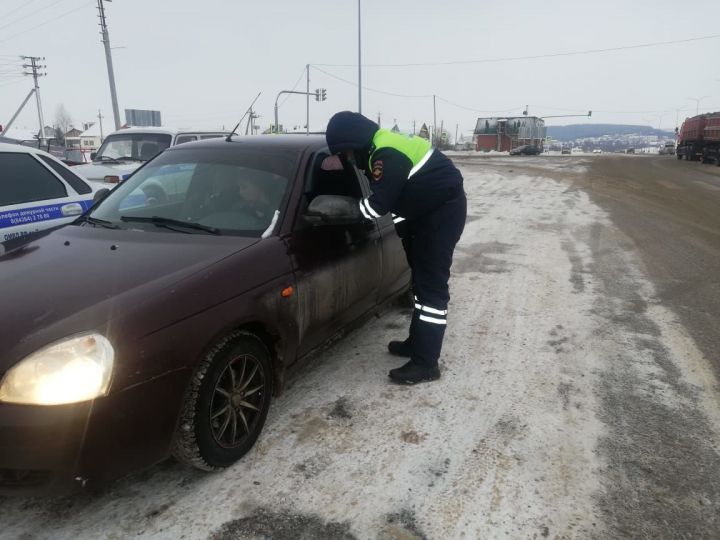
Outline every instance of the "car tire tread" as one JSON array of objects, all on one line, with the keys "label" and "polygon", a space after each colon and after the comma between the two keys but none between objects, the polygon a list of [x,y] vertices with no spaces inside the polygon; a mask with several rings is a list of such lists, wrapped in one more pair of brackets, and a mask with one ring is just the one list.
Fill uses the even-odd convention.
[{"label": "car tire tread", "polygon": [[[178,461],[204,471],[214,471],[221,470],[227,467],[211,465],[205,458],[200,447],[196,430],[196,413],[202,390],[202,384],[204,379],[215,364],[219,355],[236,341],[241,340],[252,340],[263,349],[269,358],[270,354],[264,342],[256,335],[244,330],[237,330],[225,336],[210,348],[198,365],[192,376],[181,410],[173,444],[172,454]],[[272,381],[271,374],[267,373],[268,380]],[[268,397],[268,402],[272,393],[271,388]],[[261,430],[264,422],[264,417],[260,425]]]}]

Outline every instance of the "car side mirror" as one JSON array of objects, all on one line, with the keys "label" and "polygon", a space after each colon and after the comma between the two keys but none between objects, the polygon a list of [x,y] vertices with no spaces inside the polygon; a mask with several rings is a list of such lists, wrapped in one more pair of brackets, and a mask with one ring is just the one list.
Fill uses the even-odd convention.
[{"label": "car side mirror", "polygon": [[105,197],[106,194],[110,192],[111,191],[107,188],[101,188],[95,192],[93,196],[93,203],[96,203],[100,200]]},{"label": "car side mirror", "polygon": [[90,155],[91,162],[92,161],[94,161],[97,155],[97,152],[92,152]]},{"label": "car side mirror", "polygon": [[305,221],[314,225],[344,225],[361,223],[363,219],[358,203],[358,200],[350,197],[335,195],[317,195],[310,203],[303,217]]}]

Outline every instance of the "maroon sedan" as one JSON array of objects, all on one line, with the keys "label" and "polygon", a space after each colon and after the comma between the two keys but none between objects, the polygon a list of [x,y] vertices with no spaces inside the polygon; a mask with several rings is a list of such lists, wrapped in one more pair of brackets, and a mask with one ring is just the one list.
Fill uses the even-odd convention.
[{"label": "maroon sedan", "polygon": [[2,347],[0,351],[0,493],[54,492],[107,481],[173,456],[205,471],[227,467],[244,455],[259,437],[273,396],[279,394],[289,373],[297,370],[312,351],[353,323],[408,290],[410,272],[390,215],[372,222],[362,221],[356,201],[370,194],[366,178],[350,165],[339,171],[324,171],[319,164],[329,154],[322,137],[277,136],[212,140],[172,147],[148,163],[72,224],[18,245],[6,245],[0,260]]}]

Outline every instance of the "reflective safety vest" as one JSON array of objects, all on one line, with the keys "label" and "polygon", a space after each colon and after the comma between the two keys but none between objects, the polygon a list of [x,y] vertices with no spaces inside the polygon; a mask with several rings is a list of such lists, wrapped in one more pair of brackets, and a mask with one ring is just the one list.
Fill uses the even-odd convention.
[{"label": "reflective safety vest", "polygon": [[398,151],[407,157],[412,162],[412,168],[407,178],[409,178],[419,171],[432,155],[433,149],[429,141],[419,136],[400,134],[387,129],[379,129],[373,138],[368,170],[372,170],[373,157],[376,152],[384,148],[391,148]]}]

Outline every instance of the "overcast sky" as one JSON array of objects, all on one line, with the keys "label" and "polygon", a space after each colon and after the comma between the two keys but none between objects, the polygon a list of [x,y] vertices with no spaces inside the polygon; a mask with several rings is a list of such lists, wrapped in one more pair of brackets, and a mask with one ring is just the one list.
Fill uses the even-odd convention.
[{"label": "overcast sky", "polygon": [[[412,131],[412,121],[433,123],[433,97],[394,97],[373,90],[412,96],[437,96],[437,117],[449,131],[471,132],[478,116],[519,115],[527,104],[532,115],[573,114],[593,109],[592,122],[641,124],[673,129],[678,108],[680,117],[695,114],[696,102],[686,98],[701,98],[700,111],[720,110],[720,38],[604,53],[536,59],[431,66],[373,67],[369,64],[403,64],[495,59],[587,50],[683,39],[720,34],[720,1],[712,0],[498,1],[362,0],[363,72],[363,112],[390,128],[395,118],[403,131]],[[304,65],[311,63],[311,88],[327,88],[327,102],[311,102],[310,129],[321,130],[335,110],[357,110],[357,19],[357,0],[202,0],[114,0],[106,5],[121,114],[125,108],[158,109],[168,127],[231,128],[258,92],[263,92],[256,106],[263,128],[272,121],[275,97],[280,90],[305,90]],[[48,75],[40,80],[46,124],[52,124],[58,105],[63,104],[76,124],[94,120],[100,108],[109,127],[113,122],[105,59],[96,16],[96,0],[0,0],[0,125],[7,122],[31,87],[31,78],[18,78],[17,55],[45,56]],[[281,97],[280,122],[286,126],[305,125],[305,96]],[[15,125],[37,130],[37,114],[33,99]],[[587,118],[548,119],[548,125],[587,122]]]}]

